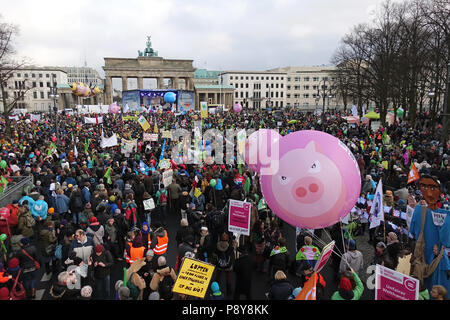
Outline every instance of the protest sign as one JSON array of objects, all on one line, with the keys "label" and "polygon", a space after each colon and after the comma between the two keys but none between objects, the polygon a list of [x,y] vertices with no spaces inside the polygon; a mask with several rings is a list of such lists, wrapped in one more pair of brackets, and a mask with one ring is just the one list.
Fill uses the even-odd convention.
[{"label": "protest sign", "polygon": [[375,296],[375,300],[418,300],[419,292],[419,280],[401,273],[385,267],[380,265],[376,265]]},{"label": "protest sign", "polygon": [[164,186],[166,187],[170,185],[172,183],[173,177],[173,170],[167,170],[163,172],[163,178],[162,178]]},{"label": "protest sign", "polygon": [[209,286],[215,267],[214,265],[197,260],[189,258],[184,258],[181,268],[176,281],[173,288],[173,292],[183,294],[200,298],[204,298]]},{"label": "protest sign", "polygon": [[233,232],[249,236],[250,225],[251,207],[251,203],[235,200],[230,200],[229,207],[228,231]]},{"label": "protest sign", "polygon": [[150,128],[150,124],[148,122],[145,118],[144,116],[140,116],[138,120],[138,122],[141,126],[144,131],[146,131]]},{"label": "protest sign", "polygon": [[314,271],[319,272],[322,270],[331,256],[334,248],[335,242],[336,241],[332,241],[332,242],[326,245],[322,250],[322,252],[317,261],[314,268]]}]

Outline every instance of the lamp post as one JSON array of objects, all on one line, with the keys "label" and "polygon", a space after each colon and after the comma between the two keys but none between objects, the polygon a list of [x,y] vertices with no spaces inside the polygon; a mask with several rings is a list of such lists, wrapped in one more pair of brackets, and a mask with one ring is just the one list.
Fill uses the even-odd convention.
[{"label": "lamp post", "polygon": [[[53,87],[50,87],[50,93],[49,97],[53,100],[53,103],[54,107],[53,108],[55,115],[54,123],[55,127],[55,132],[57,138],[58,136],[58,131],[57,116],[57,112],[58,110],[56,102],[59,98],[59,96],[57,92],[57,88],[55,82]],[[56,75],[53,75],[53,79],[55,76]]]}]

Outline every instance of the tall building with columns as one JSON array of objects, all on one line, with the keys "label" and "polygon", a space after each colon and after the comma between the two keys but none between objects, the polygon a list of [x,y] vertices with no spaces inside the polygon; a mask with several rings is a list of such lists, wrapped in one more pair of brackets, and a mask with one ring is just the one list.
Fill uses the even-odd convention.
[{"label": "tall building with columns", "polygon": [[[167,59],[157,56],[157,52],[152,49],[150,39],[148,39],[146,48],[144,52],[138,51],[138,57],[134,58],[114,58],[104,57],[105,65],[102,67],[105,72],[105,104],[110,104],[113,100],[112,78],[121,78],[122,86],[122,92],[132,89],[150,89],[144,87],[144,79],[156,79],[156,89],[194,90],[194,73],[193,60]],[[128,83],[128,79],[137,79],[137,88],[129,88]]]}]

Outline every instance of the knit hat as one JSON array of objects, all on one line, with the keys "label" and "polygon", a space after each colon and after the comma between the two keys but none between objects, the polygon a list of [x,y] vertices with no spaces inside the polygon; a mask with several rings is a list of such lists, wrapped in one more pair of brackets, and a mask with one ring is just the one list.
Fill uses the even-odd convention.
[{"label": "knit hat", "polygon": [[356,250],[356,244],[355,240],[351,239],[350,240],[349,238],[348,243],[349,250]]},{"label": "knit hat", "polygon": [[51,207],[48,209],[48,213],[51,214],[55,213],[54,212],[54,208],[52,207]]},{"label": "knit hat", "polygon": [[30,241],[29,238],[25,237],[20,240],[20,241],[23,246],[27,245],[27,243],[28,245]]},{"label": "knit hat", "polygon": [[349,291],[353,290],[353,288],[350,280],[346,277],[341,277],[341,279],[339,285],[339,289],[347,291]]},{"label": "knit hat", "polygon": [[93,291],[91,286],[87,285],[82,288],[81,289],[80,293],[82,297],[86,298],[90,298],[92,294],[92,290]]},{"label": "knit hat", "polygon": [[136,236],[133,240],[133,244],[132,242],[133,247],[142,247],[143,245],[142,237],[140,236]]},{"label": "knit hat", "polygon": [[149,295],[148,300],[160,300],[160,294],[156,291],[153,292]]},{"label": "knit hat", "polygon": [[14,257],[15,258],[11,258],[8,262],[8,268],[10,269],[14,269],[18,267],[19,265],[19,261],[18,259]]},{"label": "knit hat", "polygon": [[97,218],[94,216],[92,216],[89,220],[90,223],[94,223],[97,222]]},{"label": "knit hat", "polygon": [[84,260],[80,258],[76,256],[76,257],[73,258],[73,261],[74,265],[78,266],[82,261]]},{"label": "knit hat", "polygon": [[86,202],[85,208],[87,209],[91,209],[91,204],[89,201],[87,204]]},{"label": "knit hat", "polygon": [[219,284],[216,282],[212,282],[211,285],[211,291],[214,293],[221,291],[220,290]]},{"label": "knit hat", "polygon": [[147,249],[146,256],[150,256],[153,257],[154,255],[154,251],[151,249],[149,249],[148,251]]},{"label": "knit hat", "polygon": [[116,200],[116,197],[113,195],[111,195],[109,199],[112,203],[113,202]]},{"label": "knit hat", "polygon": [[95,252],[97,253],[101,253],[103,250],[103,246],[100,244],[99,244],[95,246]]},{"label": "knit hat", "polygon": [[9,291],[7,287],[2,287],[0,290],[0,300],[9,300]]}]

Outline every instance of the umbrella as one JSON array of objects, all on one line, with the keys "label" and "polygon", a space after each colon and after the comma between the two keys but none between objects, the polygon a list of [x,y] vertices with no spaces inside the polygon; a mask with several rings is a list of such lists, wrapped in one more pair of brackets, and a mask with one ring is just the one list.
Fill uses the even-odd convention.
[{"label": "umbrella", "polygon": [[291,120],[287,123],[290,124],[294,124],[298,122],[298,120]]}]

